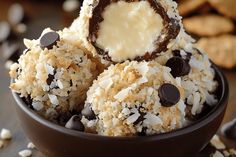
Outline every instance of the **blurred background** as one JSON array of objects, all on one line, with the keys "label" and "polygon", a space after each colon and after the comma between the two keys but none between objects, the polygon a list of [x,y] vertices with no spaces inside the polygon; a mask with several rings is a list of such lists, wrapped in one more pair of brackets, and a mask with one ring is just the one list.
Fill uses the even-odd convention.
[{"label": "blurred background", "polygon": [[[19,151],[26,148],[29,141],[22,131],[15,115],[14,107],[15,103],[8,88],[10,80],[8,74],[8,69],[11,64],[17,60],[24,49],[23,38],[35,39],[39,37],[43,29],[50,26],[53,30],[58,30],[70,25],[73,20],[74,19],[79,16],[79,12],[82,0],[30,0],[0,0],[0,129],[5,128],[10,129],[13,135],[13,139],[7,142],[2,149],[0,147],[0,157],[15,157]],[[236,118],[236,68],[236,28],[236,0],[176,0],[179,4],[179,8],[180,14],[184,17],[183,22],[186,29],[197,41],[197,45],[207,52],[208,52],[211,59],[220,66],[228,78],[230,86],[230,91],[229,106],[224,121],[224,123],[228,122]],[[228,147],[232,148],[236,148],[236,140],[228,139],[219,131],[219,134]],[[40,157],[44,156],[36,150],[34,150],[33,156]]]}]

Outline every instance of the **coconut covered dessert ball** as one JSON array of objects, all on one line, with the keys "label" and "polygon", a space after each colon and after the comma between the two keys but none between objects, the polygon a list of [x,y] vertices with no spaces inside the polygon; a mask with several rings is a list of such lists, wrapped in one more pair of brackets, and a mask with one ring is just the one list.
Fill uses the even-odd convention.
[{"label": "coconut covered dessert ball", "polygon": [[185,118],[185,110],[186,106],[184,102],[185,92],[181,84],[181,78],[175,78],[170,74],[171,69],[161,65],[156,62],[145,62],[127,61],[121,64],[112,65],[99,76],[87,93],[87,98],[84,109],[82,111],[82,121],[87,132],[95,132],[101,135],[116,136],[123,136],[146,135],[172,131],[172,130],[183,127],[186,123]]},{"label": "coconut covered dessert ball", "polygon": [[[215,105],[218,101],[216,97],[215,92],[217,90],[218,84],[216,80],[215,79],[215,72],[209,59],[206,53],[202,52],[198,49],[193,47],[193,49],[191,53],[183,51],[179,51],[181,52],[179,54],[177,50],[174,54],[174,57],[178,57],[182,58],[190,65],[190,69],[188,74],[186,75],[182,75],[182,83],[181,83],[186,92],[185,93],[186,101],[188,105],[187,109],[188,108],[190,112],[190,117],[195,116],[202,113],[201,112],[205,109],[204,108]],[[177,73],[176,72],[175,68],[171,68],[173,69],[173,73]]]},{"label": "coconut covered dessert ball", "polygon": [[30,106],[39,113],[49,119],[54,119],[65,116],[69,116],[72,111],[80,110],[86,98],[86,93],[92,82],[97,76],[100,70],[99,63],[93,58],[79,45],[73,44],[70,34],[68,29],[56,32],[46,28],[39,39],[35,40],[24,40],[25,45],[27,48],[17,63],[16,63],[11,66],[10,75],[15,81],[9,86],[13,91],[19,93],[20,97],[25,98],[29,106]]},{"label": "coconut covered dessert ball", "polygon": [[196,119],[202,112],[205,108],[214,106],[218,101],[216,97],[215,92],[217,90],[218,84],[215,78],[215,72],[209,59],[206,53],[202,51],[197,48],[191,43],[186,43],[182,44],[179,44],[177,49],[170,49],[162,55],[155,59],[155,61],[164,66],[171,68],[170,74],[175,78],[181,78],[181,84],[185,91],[185,99],[187,106],[188,112],[188,118],[191,120]]},{"label": "coconut covered dessert ball", "polygon": [[79,19],[72,24],[72,28],[76,29],[80,28],[81,38],[84,46],[96,56],[100,57],[104,63],[113,63],[122,62],[128,60],[148,61],[159,56],[161,52],[165,52],[172,47],[182,39],[191,40],[184,30],[177,8],[176,2],[169,0],[144,0],[142,1],[136,0],[85,0],[81,10]]},{"label": "coconut covered dessert ball", "polygon": [[170,68],[171,70],[171,75],[175,78],[181,78],[181,84],[185,92],[185,100],[187,105],[187,109],[188,117],[190,120],[198,115],[207,107],[215,105],[217,103],[217,99],[214,93],[218,87],[218,83],[214,80],[215,76],[215,73],[211,63],[206,53],[202,52],[197,48],[192,46],[187,49],[171,50],[171,52],[160,58],[156,59],[157,62],[161,64]]}]

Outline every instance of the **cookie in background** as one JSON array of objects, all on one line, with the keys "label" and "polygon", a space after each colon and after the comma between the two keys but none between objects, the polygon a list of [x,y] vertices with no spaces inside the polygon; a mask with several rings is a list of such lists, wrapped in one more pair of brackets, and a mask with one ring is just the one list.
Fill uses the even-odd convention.
[{"label": "cookie in background", "polygon": [[206,52],[207,52],[212,61],[218,65],[224,68],[228,69],[232,69],[236,67],[236,31],[235,27],[236,17],[236,0],[176,0],[179,4],[179,10],[180,14],[184,17],[183,22],[185,28],[187,32],[194,36],[197,40],[197,46]]}]

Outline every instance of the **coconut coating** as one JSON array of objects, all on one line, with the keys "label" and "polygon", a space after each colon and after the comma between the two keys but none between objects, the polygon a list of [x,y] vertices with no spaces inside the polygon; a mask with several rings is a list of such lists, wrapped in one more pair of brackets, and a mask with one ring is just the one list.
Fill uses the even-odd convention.
[{"label": "coconut coating", "polygon": [[86,93],[92,82],[97,76],[100,70],[98,65],[100,64],[93,58],[79,45],[73,43],[68,29],[57,32],[61,39],[51,48],[43,48],[40,45],[40,40],[42,36],[48,32],[54,32],[49,29],[45,29],[39,39],[35,40],[31,40],[25,39],[24,43],[26,44],[27,49],[20,58],[19,61],[11,66],[10,75],[15,81],[9,86],[13,91],[18,92],[20,96],[30,100],[28,105],[47,118],[52,120],[60,116],[68,115],[71,111],[80,109],[86,98]]},{"label": "coconut coating", "polygon": [[[190,69],[189,73],[185,75],[180,77],[181,79],[181,84],[185,91],[185,99],[189,111],[188,112],[190,116],[195,116],[201,113],[204,108],[206,105],[211,106],[215,105],[218,101],[215,94],[214,93],[217,89],[218,85],[217,81],[215,79],[215,72],[209,59],[206,53],[201,50],[200,50],[190,43],[188,44],[183,44],[186,46],[181,46],[177,49],[169,49],[166,53],[155,59],[155,61],[164,66],[166,66],[167,62],[173,57],[179,57],[185,60],[188,65],[189,63]],[[176,69],[171,69],[174,70]]]},{"label": "coconut coating", "polygon": [[[171,131],[175,129],[183,127],[185,124],[185,108],[186,106],[183,99],[185,94],[184,90],[181,85],[181,80],[178,78],[173,78],[170,73],[170,68],[162,66],[156,62],[139,62],[133,61],[131,62],[127,61],[121,64],[112,65],[100,75],[96,81],[94,81],[92,86],[87,93],[87,98],[85,108],[89,106],[97,117],[90,120],[83,116],[82,120],[88,132],[95,132],[102,135],[115,136],[122,136],[147,135]],[[165,83],[169,83],[177,87],[180,93],[180,100],[174,105],[170,107],[166,107],[162,106],[158,93],[159,87]]]}]

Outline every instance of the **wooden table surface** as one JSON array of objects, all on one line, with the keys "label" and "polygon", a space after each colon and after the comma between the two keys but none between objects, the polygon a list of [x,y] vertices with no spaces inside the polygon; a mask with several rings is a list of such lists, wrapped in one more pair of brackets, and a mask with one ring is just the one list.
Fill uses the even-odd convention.
[{"label": "wooden table surface", "polygon": [[[19,122],[15,113],[14,107],[15,103],[13,99],[10,91],[8,87],[9,85],[9,79],[8,72],[4,66],[4,59],[1,57],[2,53],[0,50],[0,131],[3,127],[11,130],[13,135],[13,139],[11,141],[7,142],[4,148],[0,149],[0,157],[17,157],[18,152],[23,149],[27,149],[28,140],[26,136],[22,130]],[[62,11],[60,1],[56,3],[52,1],[47,1],[25,0],[19,1],[24,7],[28,16],[28,20],[27,24],[28,28],[27,33],[22,36],[29,38],[37,38],[45,27],[51,27],[56,30],[61,28],[64,26],[65,16]],[[226,115],[224,119],[224,123],[229,121],[236,117],[236,70],[232,71],[224,71],[229,81],[230,88],[230,92],[229,103]],[[0,0],[0,20],[6,20],[6,16],[7,10],[12,3],[18,1],[10,0],[6,1],[4,0]],[[219,134],[228,147],[232,148],[236,148],[236,141],[226,140],[219,132]],[[44,157],[41,153],[34,149],[33,157]],[[17,41],[23,44],[21,40]]]}]

